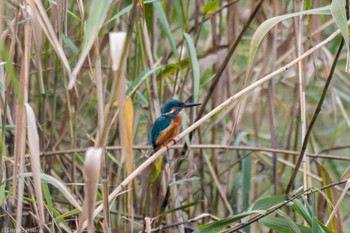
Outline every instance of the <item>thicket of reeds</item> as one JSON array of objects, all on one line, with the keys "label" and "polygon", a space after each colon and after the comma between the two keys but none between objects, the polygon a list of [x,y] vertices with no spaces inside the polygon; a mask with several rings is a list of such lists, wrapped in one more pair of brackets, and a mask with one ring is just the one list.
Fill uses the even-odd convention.
[{"label": "thicket of reeds", "polygon": [[[302,0],[245,0],[209,1],[171,0],[123,1],[101,0],[76,1],[6,0],[0,2],[0,222],[1,232],[279,232],[338,232],[350,232],[350,200],[349,196],[350,178],[350,105],[348,0]],[[154,153],[150,145],[149,132],[164,103],[172,99],[201,103],[198,107],[182,111],[183,121],[181,133],[169,145]],[[169,161],[161,166],[158,161],[166,154]]]}]

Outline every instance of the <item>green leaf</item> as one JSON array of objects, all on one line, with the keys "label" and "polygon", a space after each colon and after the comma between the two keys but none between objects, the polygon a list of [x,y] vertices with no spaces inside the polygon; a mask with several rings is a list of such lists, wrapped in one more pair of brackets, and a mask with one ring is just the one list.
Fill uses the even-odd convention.
[{"label": "green leaf", "polygon": [[232,224],[233,223],[242,219],[253,214],[257,214],[257,213],[261,214],[261,211],[250,211],[243,213],[228,217],[215,222],[207,223],[208,224],[199,225],[199,230],[203,233],[216,233],[220,231],[222,229]]},{"label": "green leaf", "polygon": [[305,0],[304,4],[304,8],[308,10],[309,9],[311,9],[312,5],[312,0]]},{"label": "green leaf", "polygon": [[[52,185],[63,194],[66,198],[73,206],[77,208],[81,208],[79,204],[78,204],[76,200],[63,183],[62,183],[53,177],[49,175],[42,173],[40,173],[40,176],[41,180],[46,182]],[[31,177],[34,175],[30,172],[26,173],[23,173],[22,176],[25,177]]]},{"label": "green leaf", "polygon": [[204,201],[198,201],[194,202],[182,205],[182,206],[176,208],[170,209],[161,214],[160,216],[163,216],[170,213],[180,210],[188,209],[190,207],[195,206],[203,202]]},{"label": "green leaf", "polygon": [[53,204],[50,192],[48,186],[48,184],[46,183],[42,183],[42,186],[44,195],[48,208],[53,209]]},{"label": "green leaf", "polygon": [[86,26],[86,31],[83,43],[82,50],[82,54],[89,51],[93,42],[96,38],[106,16],[109,9],[109,6],[111,2],[110,0],[93,0],[91,4]]},{"label": "green leaf", "polygon": [[162,170],[163,162],[163,157],[165,156],[161,156],[158,161],[156,165],[155,167],[154,165],[154,168],[151,173],[150,178],[151,183],[153,183],[159,176]]},{"label": "green leaf", "polygon": [[125,7],[116,14],[111,17],[105,24],[108,24],[112,22],[121,16],[129,12],[132,8],[132,4],[129,5]]},{"label": "green leaf", "polygon": [[[273,230],[282,233],[293,233],[292,229],[290,227],[287,223],[285,219],[278,217],[265,217],[261,219],[260,218],[259,223],[260,223]],[[301,225],[297,224],[296,224],[300,232],[301,231],[303,233],[312,233],[311,229]]]},{"label": "green leaf", "polygon": [[346,72],[350,72],[349,67],[349,32],[347,22],[345,5],[345,1],[343,0],[333,0],[331,4],[331,12],[332,16],[340,30],[341,33],[344,39],[345,44],[347,49],[347,55]]},{"label": "green leaf", "polygon": [[[111,158],[111,162],[112,161],[119,166],[121,166],[120,161],[118,161],[115,155],[110,152],[107,151],[107,155],[110,160]],[[83,162],[83,159],[80,161]]]},{"label": "green leaf", "polygon": [[16,126],[14,125],[5,125],[4,128],[6,131],[10,131],[15,130]]},{"label": "green leaf", "polygon": [[251,157],[249,156],[242,160],[242,206],[243,210],[244,210],[248,209],[249,205],[249,201],[251,184]]},{"label": "green leaf", "polygon": [[192,66],[193,74],[193,81],[194,79],[193,86],[193,99],[196,104],[198,102],[198,98],[200,82],[200,72],[199,65],[196,52],[195,46],[192,39],[190,35],[186,33],[184,33],[184,36],[188,45]]},{"label": "green leaf", "polygon": [[163,78],[165,78],[171,75],[176,73],[181,67],[180,65],[176,64],[167,64],[163,70],[161,76]]},{"label": "green leaf", "polygon": [[261,199],[255,202],[252,208],[252,210],[265,210],[276,205],[281,203],[285,201],[286,199],[286,195],[275,195],[277,196],[272,196],[264,198]]},{"label": "green leaf", "polygon": [[181,25],[181,29],[182,29],[181,33],[183,33],[185,28],[185,23],[186,17],[185,19],[184,13],[182,9],[182,3],[183,5],[182,1],[173,1],[174,7],[174,12],[177,19],[177,22]]},{"label": "green leaf", "polygon": [[288,226],[289,226],[293,233],[301,233],[301,232],[298,227],[292,220],[293,219],[290,219],[288,215],[283,212],[283,211],[279,209],[275,211],[286,221],[286,222]]},{"label": "green leaf", "polygon": [[15,70],[13,63],[10,59],[9,55],[9,51],[5,43],[0,43],[0,52],[2,56],[2,58],[5,62],[5,67],[10,79],[11,83],[13,87],[14,92],[17,98],[21,101],[22,99],[22,94],[19,90],[19,81],[17,78]]},{"label": "green leaf", "polygon": [[202,9],[202,13],[205,14],[210,14],[216,11],[219,6],[219,1],[217,0],[212,0],[214,1],[210,1],[207,3],[206,4]]},{"label": "green leaf", "polygon": [[[59,211],[54,208],[52,207],[54,206],[49,207],[51,206],[46,206],[50,213],[51,212],[55,217],[60,216],[62,216]],[[67,222],[66,223],[65,219],[61,218],[62,219],[55,218],[55,221],[59,220],[61,226],[60,227],[70,228],[69,227],[69,226]],[[77,210],[79,214],[79,212],[81,211]],[[76,210],[75,208],[74,210]]]},{"label": "green leaf", "polygon": [[56,217],[55,220],[56,221],[58,221],[65,218],[78,214],[80,211],[76,209],[72,209],[74,210],[71,210],[63,214]]},{"label": "green leaf", "polygon": [[4,169],[3,172],[2,176],[2,180],[0,184],[0,205],[2,206],[3,203],[5,199],[5,195],[6,179],[6,169]]},{"label": "green leaf", "polygon": [[62,38],[63,42],[67,45],[72,52],[76,54],[77,52],[78,54],[78,49],[76,45],[67,37],[66,36],[65,34],[62,34]]},{"label": "green leaf", "polygon": [[98,35],[98,33],[102,26],[110,6],[111,0],[93,0],[91,4],[89,13],[86,25],[86,30],[84,36],[84,38],[81,49],[81,53],[72,73],[68,86],[68,89],[70,89],[74,86],[76,78],[92,46]]},{"label": "green leaf", "polygon": [[296,199],[293,202],[292,208],[296,210],[298,214],[302,216],[302,217],[308,224],[310,227],[312,224],[312,220],[310,215],[308,211],[305,207],[300,200]]},{"label": "green leaf", "polygon": [[[105,24],[108,24],[114,21],[118,18],[127,13],[132,9],[132,4],[129,4],[129,5],[125,7],[117,13],[110,18]],[[147,0],[149,1],[144,1],[144,4],[148,4],[153,3],[158,1],[160,0]]]},{"label": "green leaf", "polygon": [[237,213],[239,204],[238,206],[239,193],[241,177],[241,172],[237,172],[234,179],[234,182],[231,193],[232,193],[231,198],[231,203],[232,209]]},{"label": "green leaf", "polygon": [[248,68],[246,74],[246,79],[249,75],[256,56],[257,50],[262,40],[265,36],[271,29],[273,27],[280,22],[284,20],[306,14],[312,14],[327,15],[331,14],[329,5],[325,7],[323,7],[305,11],[288,14],[283,15],[274,17],[267,20],[260,25],[255,32],[252,38],[250,45],[248,56]]},{"label": "green leaf", "polygon": [[163,67],[159,66],[157,67],[152,68],[154,69],[148,70],[148,69],[144,71],[137,77],[135,79],[128,87],[127,92],[126,90],[126,94],[129,98],[137,89],[151,74],[156,72],[162,68]]},{"label": "green leaf", "polygon": [[159,3],[158,1],[153,3],[155,10],[156,13],[160,21],[160,23],[165,34],[169,41],[169,43],[173,53],[177,55],[178,55],[178,53],[176,47],[175,41],[172,34],[170,30],[170,27],[165,14],[162,7],[160,1]]},{"label": "green leaf", "polygon": [[320,232],[320,228],[318,222],[318,208],[317,203],[318,205],[317,198],[317,194],[315,191],[312,195],[312,223],[311,227],[312,229],[312,233],[316,233]]}]

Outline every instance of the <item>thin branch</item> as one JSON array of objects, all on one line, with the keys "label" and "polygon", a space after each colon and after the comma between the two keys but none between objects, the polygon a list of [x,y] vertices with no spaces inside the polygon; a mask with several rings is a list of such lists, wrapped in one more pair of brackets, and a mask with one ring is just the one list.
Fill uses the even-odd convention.
[{"label": "thin branch", "polygon": [[[273,153],[277,153],[293,155],[299,155],[299,152],[295,151],[282,149],[262,147],[238,146],[232,146],[212,144],[194,144],[189,148],[193,149],[228,150],[232,150],[255,151],[261,151]],[[88,148],[82,148],[80,149],[75,149],[56,151],[45,152],[41,153],[41,156],[47,156],[62,155],[78,153],[84,153]],[[316,154],[308,153],[305,155],[315,159],[317,158],[328,159],[339,160],[350,161],[350,157],[346,156],[342,156],[325,154],[320,153]],[[133,150],[150,150],[153,148],[150,146],[133,146]],[[122,149],[122,146],[109,146],[105,148],[108,151],[117,151]],[[175,145],[170,149],[180,149],[184,146],[180,145]],[[350,146],[343,146],[346,148],[350,147]]]}]

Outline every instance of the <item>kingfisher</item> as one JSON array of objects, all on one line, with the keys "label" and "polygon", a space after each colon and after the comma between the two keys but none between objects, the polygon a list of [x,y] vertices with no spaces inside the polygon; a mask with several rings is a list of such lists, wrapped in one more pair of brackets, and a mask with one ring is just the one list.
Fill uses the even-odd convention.
[{"label": "kingfisher", "polygon": [[167,144],[171,141],[177,142],[173,138],[178,134],[181,128],[182,121],[181,110],[185,108],[194,107],[202,104],[199,103],[188,103],[182,102],[178,100],[173,99],[165,103],[162,109],[161,114],[155,121],[152,128],[150,136],[152,145],[154,152],[158,151],[162,146],[166,146],[168,149]]}]

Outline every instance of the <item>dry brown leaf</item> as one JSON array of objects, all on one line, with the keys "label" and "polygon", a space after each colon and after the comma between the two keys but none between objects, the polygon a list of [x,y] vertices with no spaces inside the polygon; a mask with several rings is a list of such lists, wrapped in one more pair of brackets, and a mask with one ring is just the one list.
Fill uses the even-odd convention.
[{"label": "dry brown leaf", "polygon": [[94,218],[93,214],[95,206],[96,200],[96,194],[97,184],[100,172],[100,168],[102,152],[102,148],[89,148],[86,152],[84,166],[83,170],[85,183],[85,194],[83,210],[82,211],[79,222],[79,226],[77,232],[81,232],[83,230],[82,226],[86,218],[88,221],[88,232],[94,232]]},{"label": "dry brown leaf", "polygon": [[125,43],[126,36],[126,32],[111,32],[110,34],[109,32],[110,46],[110,51],[112,63],[112,67],[113,71],[117,71],[119,67],[120,61],[122,55],[122,51]]},{"label": "dry brown leaf", "polygon": [[27,135],[30,154],[31,163],[34,182],[35,193],[39,211],[39,220],[41,225],[45,224],[44,211],[44,203],[40,175],[41,168],[40,165],[40,148],[39,137],[36,125],[36,120],[34,112],[31,107],[27,102],[25,106],[27,122]]}]

